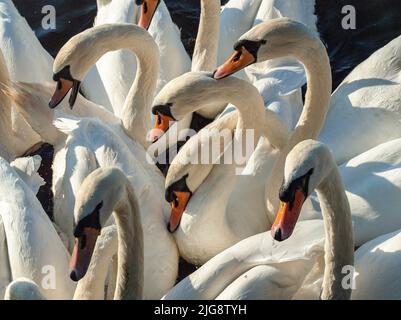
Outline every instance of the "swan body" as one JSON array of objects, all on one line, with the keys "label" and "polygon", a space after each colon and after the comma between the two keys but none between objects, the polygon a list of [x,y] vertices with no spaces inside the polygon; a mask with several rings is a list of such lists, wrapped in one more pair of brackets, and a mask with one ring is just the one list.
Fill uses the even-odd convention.
[{"label": "swan body", "polygon": [[[68,299],[72,297],[75,285],[66,275],[68,267],[69,254],[60,239],[51,222],[43,210],[39,202],[32,191],[18,175],[14,169],[3,159],[0,159],[1,175],[1,182],[8,191],[3,193],[3,197],[0,202],[2,219],[6,236],[8,256],[12,279],[17,279],[21,277],[25,277],[31,279],[37,283],[46,285],[46,275],[48,271],[44,271],[46,266],[53,269],[55,273],[51,275],[54,279],[57,285],[53,287],[44,288],[43,293],[48,299]],[[13,194],[12,198],[9,194]]]},{"label": "swan body", "polygon": [[[302,285],[308,273],[319,266],[319,262],[323,256],[324,236],[322,220],[313,220],[309,221],[302,221],[297,225],[291,238],[281,243],[273,240],[268,231],[250,237],[223,251],[211,259],[189,276],[184,279],[165,295],[163,299],[170,300],[178,300],[245,299],[289,299],[295,295]],[[238,288],[246,285],[248,290],[239,291]],[[319,282],[313,288],[319,292]],[[258,274],[251,277],[253,273]],[[258,293],[255,288],[259,289]]]},{"label": "swan body", "polygon": [[354,288],[351,299],[376,300],[398,300],[401,298],[400,293],[400,279],[399,268],[401,256],[400,254],[401,236],[400,230],[383,235],[364,244],[355,252],[355,259]]},{"label": "swan body", "polygon": [[398,93],[401,87],[401,74],[400,70],[401,60],[401,37],[398,37],[374,53],[367,59],[355,68],[344,80],[332,95],[330,109],[326,123],[318,139],[327,144],[334,154],[336,161],[340,164],[380,144],[400,137],[401,128],[399,124],[401,103]]}]

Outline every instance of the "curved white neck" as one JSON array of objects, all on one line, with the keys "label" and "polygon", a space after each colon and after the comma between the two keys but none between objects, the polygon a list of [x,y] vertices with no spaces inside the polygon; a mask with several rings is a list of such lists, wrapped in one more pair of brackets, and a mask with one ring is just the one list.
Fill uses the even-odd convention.
[{"label": "curved white neck", "polygon": [[139,206],[129,181],[126,185],[126,197],[122,199],[115,209],[115,219],[118,230],[118,267],[116,288],[114,296],[115,300],[138,300],[143,298],[144,267],[143,236]]},{"label": "curved white neck", "polygon": [[98,239],[87,273],[84,278],[79,281],[76,288],[73,299],[76,300],[104,300],[104,293],[105,285],[111,261],[113,257],[117,252],[118,245],[117,244],[117,231],[114,225],[106,232],[102,231],[102,235]]},{"label": "curved white neck", "polygon": [[[96,27],[79,35],[69,44],[70,48],[65,48],[67,54],[71,51],[75,51],[74,62],[75,66],[70,67],[73,75],[76,73],[82,76],[107,52],[123,49],[128,49],[136,55],[138,62],[138,66],[135,80],[130,89],[121,113],[121,119],[126,133],[145,147],[147,147],[146,135],[151,126],[151,108],[155,92],[159,70],[160,59],[158,46],[146,30],[131,24],[112,24]],[[56,63],[64,57],[60,53],[56,59]]]},{"label": "curved white neck", "polygon": [[[191,71],[206,71],[213,72],[217,66],[218,52],[220,33],[220,20],[221,0],[201,0],[201,11],[199,27],[193,54]],[[217,104],[201,108],[197,111],[200,115],[213,120],[217,115],[223,111],[226,105],[219,105]]]},{"label": "curved white neck", "polygon": [[208,71],[213,72],[217,64],[218,47],[219,39],[220,17],[220,0],[201,0],[201,10],[200,21],[193,55],[191,71]]},{"label": "curved white neck", "polygon": [[[309,47],[308,41],[305,41],[305,47],[299,47],[298,51],[292,53],[292,56],[301,62],[304,66],[306,71],[308,88],[306,94],[304,107],[299,120],[286,146],[282,149],[274,167],[271,175],[267,182],[266,190],[267,210],[270,222],[273,223],[279,204],[279,200],[277,196],[283,179],[285,162],[288,153],[292,150],[295,145],[304,140],[317,138],[324,123],[328,110],[331,96],[332,82],[330,63],[326,50],[321,40],[315,39]],[[300,39],[301,44],[303,39]]]},{"label": "curved white neck", "polygon": [[236,132],[244,135],[246,130],[254,130],[254,143],[257,144],[259,139],[262,135],[266,137],[273,146],[279,147],[283,147],[288,137],[288,131],[285,125],[280,120],[275,113],[265,109],[263,99],[255,87],[249,83],[235,77],[230,77],[218,81],[218,85],[222,85],[217,90],[224,93],[225,97],[224,103],[232,103],[237,109],[239,114],[236,128]]},{"label": "curved white neck", "polygon": [[350,299],[352,290],[343,287],[342,282],[347,273],[343,273],[343,268],[347,266],[353,267],[354,261],[354,244],[352,220],[349,203],[345,193],[344,187],[339,173],[333,162],[333,170],[319,186],[317,191],[324,221],[326,238],[325,243],[325,269],[324,273],[321,298],[324,299]]}]

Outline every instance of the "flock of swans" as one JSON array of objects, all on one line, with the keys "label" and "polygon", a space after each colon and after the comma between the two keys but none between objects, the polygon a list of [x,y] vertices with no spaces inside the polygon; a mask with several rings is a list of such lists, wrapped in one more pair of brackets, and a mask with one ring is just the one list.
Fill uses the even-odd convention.
[{"label": "flock of swans", "polygon": [[[27,23],[10,0],[0,0],[0,189],[0,296],[13,300],[32,299],[401,299],[401,289],[401,65],[401,35],[377,51],[353,70],[333,93],[330,60],[317,31],[313,0],[231,0],[222,8],[219,0],[201,0],[201,17],[192,61],[185,50],[164,0],[97,0],[98,11],[94,26],[68,40],[54,59],[44,50]],[[244,147],[243,131],[252,130],[254,136],[251,154],[245,167],[252,174],[238,175],[236,165],[218,162],[194,163],[187,161],[197,149],[211,139],[213,130],[229,132],[231,140],[218,140],[223,148]],[[47,216],[35,195],[44,182],[38,173],[41,156],[28,156],[44,142],[54,146],[52,189],[54,197],[54,220]],[[181,281],[177,281],[180,257],[199,268]],[[151,150],[166,153],[174,147],[180,151],[164,164]],[[184,135],[172,140],[172,132],[185,132],[190,129],[197,133],[189,139]],[[344,285],[344,267],[352,269],[349,287]],[[301,89],[306,83],[307,88],[304,100]]]}]

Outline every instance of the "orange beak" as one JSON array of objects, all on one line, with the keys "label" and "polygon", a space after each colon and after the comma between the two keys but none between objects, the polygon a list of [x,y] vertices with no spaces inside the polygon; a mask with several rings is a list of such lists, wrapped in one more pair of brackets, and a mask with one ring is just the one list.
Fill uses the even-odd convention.
[{"label": "orange beak", "polygon": [[224,64],[217,69],[214,74],[214,79],[219,80],[229,76],[241,70],[250,65],[256,61],[256,59],[246,48],[242,47],[242,48],[235,52],[231,58]]},{"label": "orange beak", "polygon": [[60,78],[57,83],[57,87],[49,103],[49,107],[53,109],[59,105],[68,93],[73,87],[74,86],[74,82],[66,79]]},{"label": "orange beak", "polygon": [[147,30],[148,30],[149,27],[152,21],[154,15],[160,2],[160,0],[144,0],[141,6],[141,12],[140,19],[138,25],[143,28]]},{"label": "orange beak", "polygon": [[300,190],[295,191],[295,198],[293,204],[281,202],[278,214],[274,223],[271,229],[272,237],[278,241],[282,241],[288,239],[292,234],[299,217],[303,204],[305,200],[305,194]]},{"label": "orange beak", "polygon": [[90,263],[95,247],[97,239],[101,231],[93,228],[84,228],[82,235],[78,238],[76,238],[76,242],[73,251],[70,262],[70,278],[74,281],[78,281],[84,277],[89,267]]},{"label": "orange beak", "polygon": [[189,201],[191,196],[191,192],[174,192],[175,198],[175,199],[172,203],[172,208],[169,225],[169,230],[171,233],[175,232],[178,228],[184,211]]},{"label": "orange beak", "polygon": [[169,129],[170,125],[171,122],[175,120],[170,117],[159,113],[157,113],[156,116],[156,123],[154,127],[150,132],[149,134],[149,138],[151,142],[155,142]]}]

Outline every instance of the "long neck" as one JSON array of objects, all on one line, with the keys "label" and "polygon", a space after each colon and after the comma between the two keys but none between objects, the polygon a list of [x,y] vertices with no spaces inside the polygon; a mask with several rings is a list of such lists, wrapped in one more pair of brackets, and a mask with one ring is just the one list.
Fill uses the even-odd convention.
[{"label": "long neck", "polygon": [[[151,107],[153,100],[159,71],[160,59],[158,46],[146,30],[131,24],[113,24],[109,25],[103,25],[89,30],[76,37],[69,44],[69,48],[63,49],[67,52],[74,51],[76,56],[75,60],[76,68],[75,72],[84,75],[106,52],[124,49],[132,51],[136,55],[138,62],[138,66],[135,80],[130,89],[120,116],[125,130],[128,135],[146,147],[148,144],[146,141],[146,134],[150,128],[151,124]],[[63,55],[61,53],[56,59],[56,63],[63,59]]]},{"label": "long neck", "polygon": [[220,18],[220,0],[201,0],[201,11],[199,27],[192,60],[192,71],[208,71],[212,72],[216,68],[217,60],[219,38]]},{"label": "long neck", "polygon": [[73,299],[76,300],[102,300],[105,298],[104,293],[105,284],[110,268],[110,263],[113,257],[117,252],[118,245],[117,242],[117,231],[114,225],[102,230],[102,234],[97,241],[95,249],[86,275],[84,278],[79,281],[75,291]]},{"label": "long neck", "polygon": [[299,120],[286,146],[282,149],[274,167],[266,188],[267,210],[270,222],[273,222],[277,211],[279,202],[277,196],[283,179],[285,160],[289,152],[300,142],[307,139],[316,139],[322,128],[329,108],[332,85],[331,71],[329,59],[325,48],[321,41],[316,38],[311,46],[298,50],[292,55],[304,65],[306,72],[308,88],[306,94],[304,107]]},{"label": "long neck", "polygon": [[127,182],[126,192],[127,196],[115,209],[115,217],[118,230],[118,267],[116,288],[114,298],[117,300],[138,300],[142,299],[143,295],[144,267],[143,236],[139,206],[131,185]]},{"label": "long neck", "polygon": [[288,133],[287,129],[275,114],[269,110],[265,110],[263,99],[257,90],[254,86],[244,81],[234,77],[230,77],[219,81],[224,81],[224,86],[221,90],[227,98],[226,102],[234,104],[239,113],[236,131],[237,139],[242,133],[242,135],[246,134],[246,130],[250,129],[254,131],[253,135],[255,145],[263,134],[273,146],[283,146],[287,138]]},{"label": "long neck", "polygon": [[[11,101],[10,99],[3,90],[0,90],[0,134],[1,138],[0,151],[0,156],[8,160],[12,160],[15,155],[13,146],[14,138],[13,140],[11,117]],[[11,84],[6,64],[3,56],[0,52],[0,86],[7,90]]]},{"label": "long neck", "polygon": [[341,178],[336,167],[319,186],[317,191],[322,211],[324,221],[326,238],[325,245],[325,268],[323,282],[323,290],[321,296],[322,299],[350,299],[352,290],[343,287],[342,282],[347,273],[342,273],[345,266],[353,266],[354,260],[354,243],[352,222],[350,209],[348,200],[346,196]]},{"label": "long neck", "polygon": [[[220,18],[221,0],[201,0],[201,10],[200,21],[193,55],[191,71],[206,71],[213,72],[217,65],[220,28]],[[201,108],[197,111],[200,115],[213,120],[218,114],[224,110],[225,106],[217,104]]]}]

